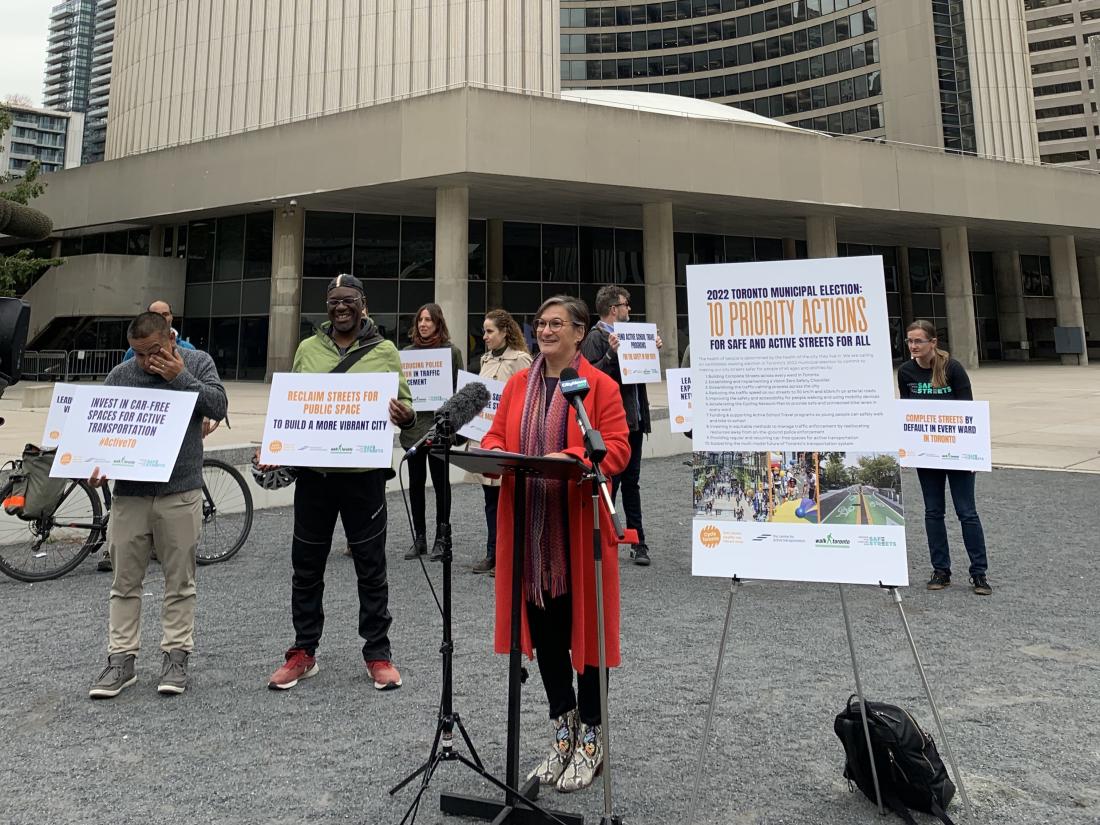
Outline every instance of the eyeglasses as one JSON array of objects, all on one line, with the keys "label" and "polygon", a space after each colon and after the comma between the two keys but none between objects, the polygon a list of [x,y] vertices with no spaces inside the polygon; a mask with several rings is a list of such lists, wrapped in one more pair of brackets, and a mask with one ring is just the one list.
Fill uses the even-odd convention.
[{"label": "eyeglasses", "polygon": [[619,308],[623,307],[627,308],[631,308],[631,304],[628,302],[624,302],[613,305],[612,308]]},{"label": "eyeglasses", "polygon": [[907,344],[910,346],[915,346],[922,345],[930,343],[930,339],[907,339]]},{"label": "eyeglasses", "polygon": [[360,297],[356,296],[351,296],[347,297],[328,298],[326,302],[329,308],[336,308],[342,304],[349,307],[354,307],[360,302]]},{"label": "eyeglasses", "polygon": [[561,331],[566,325],[580,325],[575,322],[566,322],[559,319],[556,318],[548,320],[538,319],[533,323],[537,332],[547,328],[552,332],[557,333]]}]

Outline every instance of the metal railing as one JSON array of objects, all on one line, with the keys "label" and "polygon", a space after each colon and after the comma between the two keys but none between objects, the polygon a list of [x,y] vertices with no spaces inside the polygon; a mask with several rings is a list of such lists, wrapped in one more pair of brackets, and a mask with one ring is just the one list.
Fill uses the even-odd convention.
[{"label": "metal railing", "polygon": [[112,369],[123,361],[125,349],[86,349],[69,351],[29,351],[24,353],[22,372],[23,380],[50,381],[69,381],[74,380],[104,378]]}]

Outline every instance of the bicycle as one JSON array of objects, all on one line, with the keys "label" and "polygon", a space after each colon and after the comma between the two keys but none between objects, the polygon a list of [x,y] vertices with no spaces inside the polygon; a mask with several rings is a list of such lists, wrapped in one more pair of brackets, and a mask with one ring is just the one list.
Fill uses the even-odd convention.
[{"label": "bicycle", "polygon": [[[57,578],[75,569],[84,559],[98,551],[106,540],[112,497],[108,486],[102,487],[103,498],[83,480],[72,480],[66,484],[54,505],[37,518],[29,519],[0,510],[0,571],[20,581],[39,582]],[[245,479],[234,467],[217,459],[203,458],[202,525],[195,561],[203,566],[227,561],[237,553],[247,540],[253,522],[253,500]],[[14,484],[13,476],[21,471],[22,461],[13,460],[2,481],[0,500],[8,496]]]}]

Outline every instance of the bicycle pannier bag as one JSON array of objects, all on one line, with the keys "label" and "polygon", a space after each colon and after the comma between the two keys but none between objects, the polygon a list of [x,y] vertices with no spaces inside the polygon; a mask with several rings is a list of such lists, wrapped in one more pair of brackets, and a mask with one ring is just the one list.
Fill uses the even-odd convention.
[{"label": "bicycle pannier bag", "polygon": [[34,445],[27,444],[22,455],[24,476],[26,480],[25,499],[21,516],[25,519],[30,520],[51,516],[59,505],[62,494],[69,481],[63,478],[51,478],[49,474],[57,449],[43,450]]}]

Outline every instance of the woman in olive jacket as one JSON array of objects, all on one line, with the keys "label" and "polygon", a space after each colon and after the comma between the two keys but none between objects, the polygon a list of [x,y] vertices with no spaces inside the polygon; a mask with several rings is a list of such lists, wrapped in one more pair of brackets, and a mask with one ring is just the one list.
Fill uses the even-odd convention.
[{"label": "woman in olive jacket", "polygon": [[[509,313],[502,309],[493,309],[486,314],[483,324],[483,340],[487,351],[481,358],[480,377],[505,383],[515,374],[531,365],[532,358],[527,349],[523,333],[519,326]],[[476,479],[483,485],[487,531],[486,557],[472,568],[472,573],[493,573],[495,568],[497,513],[500,491],[500,480],[477,475]]]}]

